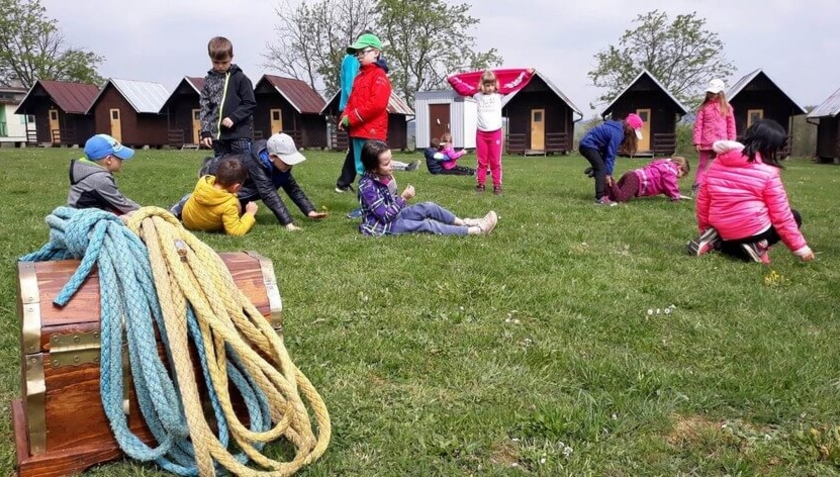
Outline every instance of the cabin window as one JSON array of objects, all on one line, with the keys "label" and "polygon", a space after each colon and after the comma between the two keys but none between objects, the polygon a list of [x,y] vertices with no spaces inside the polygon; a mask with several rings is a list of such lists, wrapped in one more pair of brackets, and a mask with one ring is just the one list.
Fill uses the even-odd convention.
[{"label": "cabin window", "polygon": [[277,121],[281,120],[280,119],[280,112],[279,110],[276,110],[272,111],[272,120]]},{"label": "cabin window", "polygon": [[111,119],[114,120],[119,120],[119,110],[115,109],[114,109],[112,110],[111,111]]},{"label": "cabin window", "polygon": [[748,110],[747,117],[747,127],[749,127],[753,124],[763,119],[763,109],[752,109]]},{"label": "cabin window", "polygon": [[200,110],[193,110],[193,120],[197,120],[196,121],[200,120]]},{"label": "cabin window", "polygon": [[50,110],[50,120],[57,121],[58,119],[58,112],[55,110]]},{"label": "cabin window", "polygon": [[542,122],[542,111],[534,111],[533,114],[533,122]]}]

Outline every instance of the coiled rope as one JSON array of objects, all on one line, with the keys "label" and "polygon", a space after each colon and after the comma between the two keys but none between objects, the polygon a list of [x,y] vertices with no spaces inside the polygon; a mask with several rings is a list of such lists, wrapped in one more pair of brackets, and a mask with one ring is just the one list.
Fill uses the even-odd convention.
[{"label": "coiled rope", "polygon": [[[120,446],[132,459],[153,460],[165,470],[181,475],[214,476],[221,467],[241,476],[288,476],[322,456],[329,443],[331,429],[327,409],[317,391],[291,360],[279,336],[234,283],[227,268],[215,252],[182,228],[175,218],[161,208],[143,208],[128,221],[132,234],[114,214],[91,209],[79,210],[60,207],[47,217],[51,240],[39,251],[21,258],[22,262],[71,258],[82,259],[79,267],[54,301],[59,305],[66,304],[96,264],[100,270],[102,321],[101,395],[104,409]],[[123,322],[126,330],[131,368],[141,413],[159,445],[151,449],[129,430],[122,408],[122,366]],[[211,429],[201,407],[198,387],[188,348],[190,338],[195,345],[213,409],[218,436]],[[296,448],[294,459],[288,462],[272,460],[260,453],[264,444],[284,435]],[[244,425],[234,411],[228,384],[233,384],[245,400],[250,428]],[[155,324],[164,344],[179,387],[174,384],[157,352],[154,336]],[[316,438],[300,391],[314,411],[319,432]],[[233,456],[227,449],[231,435],[242,453]],[[254,470],[244,464],[249,458],[266,470]]]}]

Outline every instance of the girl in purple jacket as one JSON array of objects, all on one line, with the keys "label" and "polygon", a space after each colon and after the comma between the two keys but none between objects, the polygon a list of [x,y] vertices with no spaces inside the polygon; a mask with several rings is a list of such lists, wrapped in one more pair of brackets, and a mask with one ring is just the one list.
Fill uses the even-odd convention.
[{"label": "girl in purple jacket", "polygon": [[725,85],[721,79],[712,79],[706,91],[706,97],[699,109],[695,120],[693,136],[693,143],[699,156],[695,179],[691,193],[695,193],[702,183],[709,163],[715,156],[712,146],[718,140],[736,140],[736,130],[734,116],[732,107],[727,101],[724,93]]},{"label": "girl in purple jacket", "polygon": [[643,197],[664,194],[673,201],[677,201],[684,197],[680,192],[678,180],[690,173],[690,165],[684,157],[676,156],[674,157],[654,160],[644,167],[626,172],[617,182],[607,187],[608,196],[614,202],[626,202],[635,197]]}]

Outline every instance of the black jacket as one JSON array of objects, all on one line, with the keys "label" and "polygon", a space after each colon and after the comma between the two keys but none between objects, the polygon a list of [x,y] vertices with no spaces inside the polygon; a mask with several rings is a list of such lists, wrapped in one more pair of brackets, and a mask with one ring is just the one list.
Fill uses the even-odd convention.
[{"label": "black jacket", "polygon": [[[280,224],[284,226],[293,222],[291,215],[279,195],[278,190],[281,186],[291,199],[305,216],[316,209],[292,176],[291,171],[283,172],[278,171],[273,165],[265,164],[260,157],[266,150],[266,140],[254,142],[251,154],[241,154],[236,156],[248,169],[249,177],[242,186],[237,195],[238,199],[245,204],[249,201],[261,200],[274,214]],[[215,159],[210,169],[210,174],[215,174],[220,157]]]},{"label": "black jacket", "polygon": [[[211,137],[215,140],[227,140],[245,138],[250,140],[253,136],[253,120],[252,115],[256,108],[256,103],[252,83],[240,68],[234,63],[226,73],[219,73],[214,70],[208,71],[200,97],[200,110],[201,138]],[[228,116],[233,122],[233,128],[221,127],[221,120]]]}]

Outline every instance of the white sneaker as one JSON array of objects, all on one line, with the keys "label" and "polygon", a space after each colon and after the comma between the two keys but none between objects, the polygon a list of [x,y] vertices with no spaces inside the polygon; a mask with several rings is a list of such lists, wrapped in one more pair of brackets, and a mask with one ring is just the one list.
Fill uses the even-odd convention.
[{"label": "white sneaker", "polygon": [[480,226],[482,222],[480,221],[483,219],[473,218],[464,218],[463,221],[465,226]]},{"label": "white sneaker", "polygon": [[482,223],[477,226],[481,229],[482,234],[486,235],[490,234],[496,225],[498,221],[497,215],[495,211],[491,211],[486,214],[484,218],[480,219]]}]

